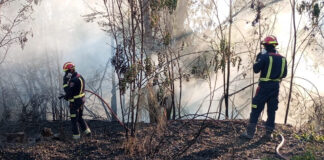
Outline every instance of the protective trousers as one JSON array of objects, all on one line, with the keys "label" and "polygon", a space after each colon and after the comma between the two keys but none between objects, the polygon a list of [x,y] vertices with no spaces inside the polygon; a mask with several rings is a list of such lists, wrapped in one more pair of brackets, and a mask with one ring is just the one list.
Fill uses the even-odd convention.
[{"label": "protective trousers", "polygon": [[79,125],[81,129],[83,132],[89,128],[87,124],[83,118],[83,107],[84,103],[82,99],[81,98],[77,100],[75,100],[75,102],[70,103],[70,113],[72,126],[73,138],[76,139],[80,138]]},{"label": "protective trousers", "polygon": [[256,124],[260,115],[264,108],[266,102],[267,104],[267,115],[268,117],[265,125],[268,131],[272,132],[275,126],[275,113],[278,108],[278,103],[279,103],[278,99],[279,91],[279,82],[260,82],[255,96],[252,101],[252,110],[250,115],[250,119],[249,123],[252,124]]}]

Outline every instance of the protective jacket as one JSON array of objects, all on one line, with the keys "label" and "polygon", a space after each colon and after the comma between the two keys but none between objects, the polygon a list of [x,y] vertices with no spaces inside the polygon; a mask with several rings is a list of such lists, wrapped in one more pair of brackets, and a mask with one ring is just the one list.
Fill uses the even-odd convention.
[{"label": "protective jacket", "polygon": [[70,79],[65,76],[64,75],[63,82],[63,87],[66,94],[66,100],[67,98],[69,102],[73,102],[82,100],[82,99],[85,95],[84,91],[85,87],[84,83],[85,84],[84,80],[82,76],[76,72],[74,72],[71,77]]},{"label": "protective jacket", "polygon": [[261,70],[260,78],[260,82],[266,82],[270,81],[273,82],[279,82],[281,79],[286,77],[287,73],[287,63],[286,58],[282,56],[278,53],[274,53],[264,52],[258,54],[256,62],[253,66],[253,69],[255,73],[259,73]]}]

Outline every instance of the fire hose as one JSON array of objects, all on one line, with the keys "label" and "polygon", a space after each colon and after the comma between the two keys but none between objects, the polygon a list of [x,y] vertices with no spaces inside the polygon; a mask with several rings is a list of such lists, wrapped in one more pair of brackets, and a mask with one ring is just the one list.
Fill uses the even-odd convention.
[{"label": "fire hose", "polygon": [[127,130],[130,130],[123,124],[125,123],[121,122],[117,116],[117,114],[113,111],[109,105],[102,97],[95,93],[91,91],[87,90],[84,91],[90,93],[94,95],[102,101],[110,111],[113,117],[117,120],[119,124]]},{"label": "fire hose", "polygon": [[282,158],[283,159],[288,160],[290,159],[280,153],[280,149],[283,145],[285,141],[285,139],[283,135],[281,134],[279,134],[281,138],[281,142],[276,148],[276,154]]},{"label": "fire hose", "polygon": [[[281,138],[281,142],[277,145],[275,150],[277,155],[281,158],[285,160],[289,160],[290,159],[281,153],[280,152],[281,147],[284,145],[285,141],[285,139],[282,133],[277,132],[277,133],[280,137]],[[258,127],[265,128],[264,126],[258,125]]]}]

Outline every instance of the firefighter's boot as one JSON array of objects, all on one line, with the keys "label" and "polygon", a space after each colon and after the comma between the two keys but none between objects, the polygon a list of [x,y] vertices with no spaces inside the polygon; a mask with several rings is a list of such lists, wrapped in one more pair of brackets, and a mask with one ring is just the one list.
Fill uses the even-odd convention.
[{"label": "firefighter's boot", "polygon": [[256,129],[256,123],[249,123],[247,127],[245,132],[243,134],[242,133],[240,137],[243,138],[248,139],[252,139],[255,133]]},{"label": "firefighter's boot", "polygon": [[272,132],[273,134],[274,128],[275,127],[271,127],[265,126],[266,132],[265,133],[265,137],[270,139],[271,138],[273,137]]},{"label": "firefighter's boot", "polygon": [[87,137],[91,137],[91,132],[90,128],[88,128],[84,131],[84,135]]}]

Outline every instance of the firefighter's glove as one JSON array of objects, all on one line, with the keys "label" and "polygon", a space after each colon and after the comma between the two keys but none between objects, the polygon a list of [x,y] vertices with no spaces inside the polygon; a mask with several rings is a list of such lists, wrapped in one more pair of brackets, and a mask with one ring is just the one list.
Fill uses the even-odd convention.
[{"label": "firefighter's glove", "polygon": [[67,71],[64,77],[66,79],[71,79],[72,75],[72,73],[67,73]]},{"label": "firefighter's glove", "polygon": [[256,57],[256,62],[260,59],[262,52],[258,53],[258,55]]},{"label": "firefighter's glove", "polygon": [[57,98],[62,99],[63,97],[66,101],[67,100],[67,96],[63,94],[59,94],[61,95]]}]

